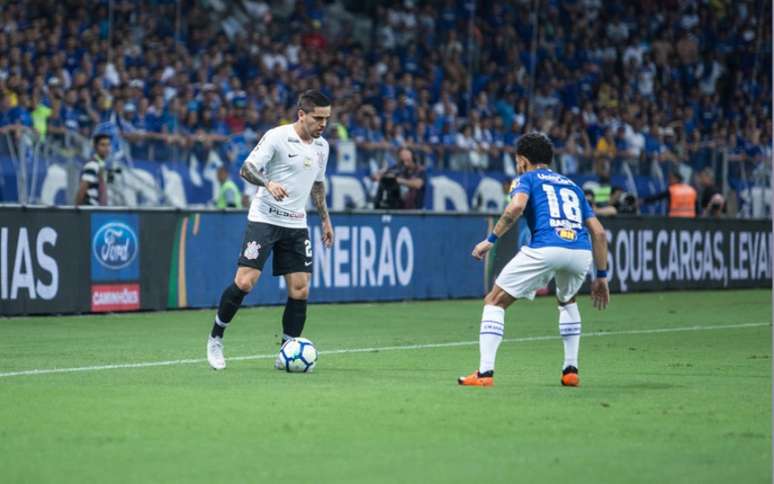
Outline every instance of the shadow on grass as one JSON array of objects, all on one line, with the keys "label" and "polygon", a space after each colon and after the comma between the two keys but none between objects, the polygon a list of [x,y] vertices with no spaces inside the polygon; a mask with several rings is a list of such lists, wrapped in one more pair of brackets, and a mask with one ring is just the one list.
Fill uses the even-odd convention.
[{"label": "shadow on grass", "polygon": [[607,384],[594,383],[593,385],[587,385],[591,388],[607,388],[653,390],[666,390],[678,388],[685,388],[685,385],[677,385],[660,382],[625,382],[627,383]]},{"label": "shadow on grass", "polygon": [[[684,385],[677,385],[659,382],[638,382],[610,383],[598,382],[588,383],[582,382],[579,388],[567,388],[566,391],[571,392],[583,392],[584,390],[603,389],[626,389],[649,390],[667,390],[687,387]],[[558,381],[557,384],[545,383],[539,386],[543,387],[562,387]]]}]

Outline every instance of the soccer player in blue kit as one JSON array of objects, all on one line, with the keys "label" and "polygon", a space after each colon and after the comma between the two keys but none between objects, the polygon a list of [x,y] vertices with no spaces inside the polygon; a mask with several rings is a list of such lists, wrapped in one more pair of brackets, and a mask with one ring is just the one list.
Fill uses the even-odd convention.
[{"label": "soccer player in blue kit", "polygon": [[522,248],[500,273],[493,288],[485,297],[480,332],[480,363],[477,371],[458,379],[460,386],[490,386],[494,384],[494,370],[496,353],[503,337],[505,310],[519,298],[533,299],[537,290],[546,286],[553,277],[555,281],[559,313],[559,330],[564,346],[564,358],[561,381],[564,386],[578,386],[580,382],[578,374],[578,353],[581,330],[581,318],[575,297],[585,279],[593,259],[597,272],[591,286],[591,295],[594,307],[604,310],[609,302],[609,290],[607,280],[607,241],[604,229],[585,199],[583,191],[571,180],[548,169],[553,157],[553,145],[545,134],[534,132],[522,136],[517,142],[516,151],[519,179],[511,193],[511,200],[491,233],[473,249],[472,256],[480,260],[491,249],[497,238],[507,232],[521,215],[525,216],[532,236],[529,245]]}]

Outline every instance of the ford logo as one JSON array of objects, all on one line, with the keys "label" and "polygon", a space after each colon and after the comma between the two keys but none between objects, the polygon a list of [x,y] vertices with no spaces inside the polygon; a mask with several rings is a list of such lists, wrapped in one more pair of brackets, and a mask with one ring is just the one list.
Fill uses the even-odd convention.
[{"label": "ford logo", "polygon": [[124,268],[130,265],[136,257],[138,252],[138,242],[137,237],[133,230],[125,224],[116,222],[111,222],[102,226],[96,233],[92,242],[92,248],[94,256],[101,265],[109,269],[116,270]]}]

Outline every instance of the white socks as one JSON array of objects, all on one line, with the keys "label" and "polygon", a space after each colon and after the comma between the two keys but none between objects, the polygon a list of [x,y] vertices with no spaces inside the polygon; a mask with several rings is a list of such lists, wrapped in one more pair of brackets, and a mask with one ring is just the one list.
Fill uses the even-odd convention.
[{"label": "white socks", "polygon": [[479,372],[483,373],[494,370],[495,359],[498,348],[503,338],[504,330],[504,320],[505,310],[500,307],[492,305],[485,305],[483,310],[480,333],[480,359]]},{"label": "white socks", "polygon": [[[479,372],[483,373],[494,370],[497,350],[503,338],[504,330],[504,320],[505,310],[497,306],[491,305],[485,305],[483,310],[480,333],[480,359]],[[563,306],[559,306],[559,331],[563,341],[564,349],[564,361],[562,369],[571,366],[578,368],[578,357],[581,329],[581,318],[577,304],[573,303]]]},{"label": "white socks", "polygon": [[572,366],[578,368],[578,355],[581,330],[581,319],[577,304],[577,302],[563,306],[559,306],[559,331],[563,341],[564,347],[564,360],[563,369]]}]

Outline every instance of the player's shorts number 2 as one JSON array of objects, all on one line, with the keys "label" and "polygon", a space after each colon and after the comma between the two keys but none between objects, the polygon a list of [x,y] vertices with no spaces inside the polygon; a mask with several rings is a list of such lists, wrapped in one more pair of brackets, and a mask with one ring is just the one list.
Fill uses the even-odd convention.
[{"label": "player's shorts number 2", "polygon": [[312,257],[312,248],[311,241],[307,239],[306,241],[305,239],[305,251],[307,259]]}]

